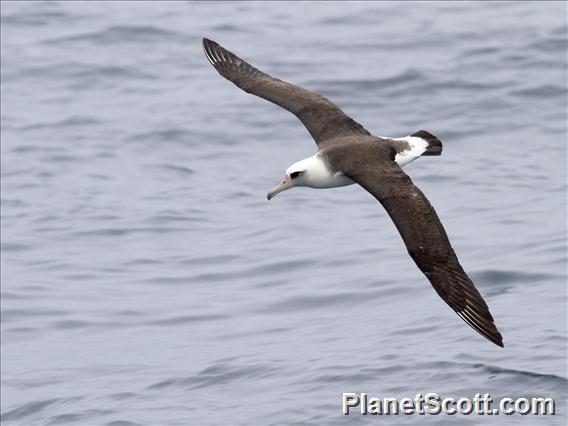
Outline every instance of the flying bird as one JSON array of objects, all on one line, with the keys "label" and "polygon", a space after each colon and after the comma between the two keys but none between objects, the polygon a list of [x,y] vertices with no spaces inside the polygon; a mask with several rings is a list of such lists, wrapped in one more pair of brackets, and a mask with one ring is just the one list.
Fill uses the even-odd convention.
[{"label": "flying bird", "polygon": [[480,334],[497,345],[503,347],[502,337],[495,325],[486,303],[460,264],[446,233],[433,207],[422,192],[403,171],[402,167],[421,156],[439,156],[442,151],[442,145],[438,138],[423,130],[402,138],[390,138],[374,136],[360,124],[347,115],[336,105],[324,96],[273,77],[259,70],[213,41],[203,38],[203,47],[207,59],[220,74],[246,92],[263,98],[289,111],[301,121],[317,144],[318,150],[316,154],[291,165],[278,185],[266,194],[269,200],[281,192],[295,187],[332,188],[358,183],[380,202],[394,222],[411,257],[430,282],[440,297],[470,326]]}]

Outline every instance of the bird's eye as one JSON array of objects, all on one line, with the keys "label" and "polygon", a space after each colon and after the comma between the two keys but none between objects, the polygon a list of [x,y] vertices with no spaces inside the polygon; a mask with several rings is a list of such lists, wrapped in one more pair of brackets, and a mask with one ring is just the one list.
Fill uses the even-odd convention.
[{"label": "bird's eye", "polygon": [[293,179],[303,174],[303,172],[301,171],[295,171],[290,174],[290,177]]}]

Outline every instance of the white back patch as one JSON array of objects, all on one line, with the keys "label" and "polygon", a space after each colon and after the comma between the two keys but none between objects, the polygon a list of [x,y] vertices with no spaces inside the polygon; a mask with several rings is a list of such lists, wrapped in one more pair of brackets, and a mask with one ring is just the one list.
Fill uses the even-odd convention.
[{"label": "white back patch", "polygon": [[414,160],[422,155],[426,150],[429,144],[427,141],[421,138],[413,136],[409,136],[402,138],[391,138],[389,139],[405,141],[410,145],[410,149],[396,154],[395,158],[395,162],[401,167],[403,167]]}]

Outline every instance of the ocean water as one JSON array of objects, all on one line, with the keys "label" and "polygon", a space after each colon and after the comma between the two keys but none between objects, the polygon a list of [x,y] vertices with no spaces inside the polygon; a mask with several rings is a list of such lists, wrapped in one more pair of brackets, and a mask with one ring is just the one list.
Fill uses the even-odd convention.
[{"label": "ocean water", "polygon": [[[270,3],[151,2],[1,2],[1,416],[3,425],[269,425],[394,424],[565,425],[567,418],[567,6],[565,2]],[[486,299],[504,337],[505,349],[492,345],[468,327],[438,297],[411,259],[384,209],[359,186],[327,190],[295,189],[268,201],[265,196],[290,164],[315,153],[315,145],[303,127],[290,113],[238,89],[218,75],[202,54],[201,37],[210,37],[270,74],[324,93],[376,135],[403,136],[424,128],[444,141],[444,155],[419,159],[405,169],[434,205],[464,266]],[[455,399],[489,392],[493,398],[545,396],[557,400],[555,417],[515,416],[345,416],[340,413],[342,392],[364,392],[377,397],[409,397],[430,392]]]}]

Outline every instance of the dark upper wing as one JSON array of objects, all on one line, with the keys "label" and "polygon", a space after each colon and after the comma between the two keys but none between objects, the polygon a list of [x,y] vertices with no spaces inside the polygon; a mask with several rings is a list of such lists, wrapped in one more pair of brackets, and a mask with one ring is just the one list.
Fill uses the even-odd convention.
[{"label": "dark upper wing", "polygon": [[373,195],[385,208],[398,230],[412,258],[429,280],[440,297],[469,325],[486,338],[497,345],[503,347],[502,337],[495,325],[487,305],[471,280],[461,266],[444,229],[434,209],[421,191],[413,184],[411,180],[392,159],[381,159],[379,165],[373,155],[367,155],[365,159],[358,160],[356,169],[343,171],[351,178]]},{"label": "dark upper wing", "polygon": [[343,113],[341,109],[329,100],[321,95],[275,78],[259,70],[225,49],[215,42],[204,38],[203,45],[206,56],[211,63],[220,74],[245,91],[265,99],[295,114],[305,126],[318,145],[326,139],[343,136],[366,135],[370,134],[364,127]]}]

